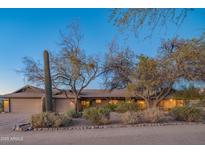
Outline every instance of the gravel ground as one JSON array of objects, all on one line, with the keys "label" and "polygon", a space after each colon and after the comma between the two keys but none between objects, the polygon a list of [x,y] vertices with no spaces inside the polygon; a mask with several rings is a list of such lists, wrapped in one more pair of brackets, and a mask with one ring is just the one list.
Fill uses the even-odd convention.
[{"label": "gravel ground", "polygon": [[26,119],[26,115],[20,115],[7,114],[3,115],[0,115],[0,144],[70,144],[68,145],[77,144],[90,144],[94,145],[99,144],[106,144],[110,145],[121,144],[155,144],[205,144],[205,124],[191,125],[174,125],[166,126],[144,127],[140,127],[118,128],[96,129],[82,130],[70,130],[48,131],[41,131],[33,132],[35,131],[27,132],[15,132],[11,130],[13,123],[18,121],[20,122]]},{"label": "gravel ground", "polygon": [[0,135],[4,134],[2,133],[7,133],[12,131],[12,127],[13,128],[15,124],[22,123],[29,120],[27,119],[31,116],[28,114],[20,114],[14,113],[16,114],[12,113],[1,113],[0,116]]},{"label": "gravel ground", "polygon": [[70,144],[68,145],[77,144],[106,144],[110,145],[121,144],[134,144],[132,145],[141,144],[199,144],[205,144],[205,127],[204,123],[199,125],[184,125],[166,126],[148,127],[144,127],[118,128],[99,129],[87,130],[68,130],[50,131],[28,132],[10,132],[6,134],[0,134],[0,136],[6,136],[11,138],[0,142],[0,144]]}]

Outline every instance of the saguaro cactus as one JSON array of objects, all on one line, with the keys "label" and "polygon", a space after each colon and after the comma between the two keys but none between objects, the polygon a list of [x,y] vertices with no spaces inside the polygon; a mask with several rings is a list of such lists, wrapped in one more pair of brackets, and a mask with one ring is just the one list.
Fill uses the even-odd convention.
[{"label": "saguaro cactus", "polygon": [[45,82],[45,100],[46,112],[51,112],[52,110],[52,84],[50,72],[49,56],[49,54],[47,50],[44,50],[44,66]]}]

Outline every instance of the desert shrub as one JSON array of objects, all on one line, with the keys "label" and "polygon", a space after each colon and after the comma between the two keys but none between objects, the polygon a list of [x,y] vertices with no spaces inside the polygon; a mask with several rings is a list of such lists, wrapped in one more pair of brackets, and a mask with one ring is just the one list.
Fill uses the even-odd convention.
[{"label": "desert shrub", "polygon": [[141,119],[142,115],[141,117],[140,112],[126,111],[128,112],[122,113],[121,118],[122,122],[125,124],[136,124],[141,123]]},{"label": "desert shrub", "polygon": [[95,107],[90,107],[92,108],[85,109],[83,112],[83,117],[88,120],[92,122],[92,123],[96,123],[100,121],[100,117],[98,111],[99,110]]},{"label": "desert shrub", "polygon": [[135,112],[131,111],[128,111],[122,114],[121,119],[123,123],[127,124],[131,124],[146,123],[150,123],[159,122],[161,118],[165,117],[164,116],[163,113],[156,108],[149,108],[151,109],[147,109],[142,111]]},{"label": "desert shrub", "polygon": [[92,108],[85,109],[83,112],[83,117],[91,122],[91,123],[99,125],[104,124],[108,124],[109,122],[110,114],[111,110],[109,108],[103,107],[98,107],[100,108],[94,107],[90,107]]},{"label": "desert shrub", "polygon": [[132,103],[128,102],[124,101],[126,102],[119,102],[115,110],[117,112],[124,113],[128,111],[138,111],[139,109],[137,105],[137,104],[130,102]]},{"label": "desert shrub", "polygon": [[160,118],[163,118],[164,116],[163,112],[162,112],[157,108],[149,108],[145,110],[141,112],[143,112],[143,121],[146,122],[150,123],[159,122]]},{"label": "desert shrub", "polygon": [[193,107],[188,106],[184,106],[182,107],[176,107],[172,109],[171,114],[175,119],[180,121],[195,122],[201,121],[202,117],[202,113],[200,109]]},{"label": "desert shrub", "polygon": [[72,119],[70,117],[63,115],[61,115],[61,116],[60,120],[61,118],[60,125],[61,127],[65,127],[73,125],[72,124]]},{"label": "desert shrub", "polygon": [[106,107],[100,107],[99,109],[98,107],[98,111],[100,116],[100,123],[98,124],[107,124],[111,121],[109,121],[110,119],[110,115],[111,109]]},{"label": "desert shrub", "polygon": [[69,109],[71,110],[68,110],[65,114],[70,117],[73,118],[78,118],[82,117],[82,112],[79,112],[75,113],[77,112],[73,109]]},{"label": "desert shrub", "polygon": [[62,127],[69,126],[72,122],[72,120],[68,116],[61,114],[53,113],[43,112],[43,113],[32,115],[31,119],[31,123],[33,128],[40,128],[57,127]]},{"label": "desert shrub", "polygon": [[113,111],[111,112],[115,111],[118,105],[113,103],[108,103],[104,105],[101,107],[107,108],[111,111]]},{"label": "desert shrub", "polygon": [[109,108],[105,107],[100,107],[99,109],[98,107],[98,112],[102,115],[108,117],[109,117],[109,115],[111,111]]}]

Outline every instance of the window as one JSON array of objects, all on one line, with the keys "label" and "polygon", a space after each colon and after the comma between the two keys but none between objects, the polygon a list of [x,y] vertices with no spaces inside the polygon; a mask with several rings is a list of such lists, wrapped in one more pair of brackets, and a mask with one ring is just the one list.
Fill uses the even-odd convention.
[{"label": "window", "polygon": [[100,104],[101,102],[101,100],[100,99],[96,99],[96,104]]},{"label": "window", "polygon": [[144,100],[139,100],[138,99],[137,104],[140,110],[141,109],[145,109],[146,108],[146,104]]},{"label": "window", "polygon": [[84,101],[86,100],[82,101],[81,100],[81,104],[84,110],[85,107],[86,108],[88,108],[90,105],[90,101]]},{"label": "window", "polygon": [[117,104],[118,102],[118,100],[110,100],[109,103],[112,104]]}]

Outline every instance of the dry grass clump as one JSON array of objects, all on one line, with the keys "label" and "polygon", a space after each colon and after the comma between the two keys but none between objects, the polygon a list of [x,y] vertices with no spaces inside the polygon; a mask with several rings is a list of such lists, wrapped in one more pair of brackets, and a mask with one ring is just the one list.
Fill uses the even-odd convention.
[{"label": "dry grass clump", "polygon": [[198,122],[202,120],[202,110],[198,108],[194,107],[182,106],[184,107],[176,107],[172,109],[171,114],[175,119],[181,121],[194,122]]},{"label": "dry grass clump", "polygon": [[135,112],[131,111],[128,111],[122,114],[121,119],[123,123],[127,124],[131,124],[146,123],[151,123],[160,122],[161,118],[165,117],[164,116],[164,113],[157,108],[149,108],[151,109],[147,109],[142,111]]}]

